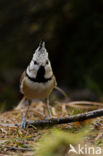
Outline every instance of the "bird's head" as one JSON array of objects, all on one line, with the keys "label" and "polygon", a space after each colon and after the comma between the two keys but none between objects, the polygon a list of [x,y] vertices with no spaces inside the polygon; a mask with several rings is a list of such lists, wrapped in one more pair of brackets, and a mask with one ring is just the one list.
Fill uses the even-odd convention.
[{"label": "bird's head", "polygon": [[31,61],[29,67],[28,65],[27,71],[28,75],[34,78],[35,78],[40,75],[41,76],[43,76],[45,78],[50,78],[52,75],[53,74],[51,65],[50,61],[48,57],[48,53],[45,47],[45,42],[41,41],[43,42],[40,42],[40,43],[37,49],[36,48],[34,55],[33,53],[33,57]]}]

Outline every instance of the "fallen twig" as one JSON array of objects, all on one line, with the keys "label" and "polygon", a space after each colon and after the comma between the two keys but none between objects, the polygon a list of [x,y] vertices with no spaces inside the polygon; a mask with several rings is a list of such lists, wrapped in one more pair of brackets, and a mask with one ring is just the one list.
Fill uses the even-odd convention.
[{"label": "fallen twig", "polygon": [[23,148],[11,147],[7,147],[7,150],[14,151],[23,151],[21,152],[26,151],[34,151],[32,149],[28,148]]},{"label": "fallen twig", "polygon": [[[51,126],[59,124],[64,124],[73,122],[82,121],[89,119],[92,119],[98,117],[103,116],[103,109],[100,109],[96,110],[84,113],[71,116],[58,118],[54,118],[41,120],[30,121],[26,121],[28,122],[26,123],[28,127],[34,127],[32,126],[37,127],[42,127]],[[18,126],[22,125],[20,123],[14,124],[10,124],[0,123],[0,125],[8,127],[11,126],[9,127],[14,126]]]},{"label": "fallen twig", "polygon": [[103,109],[100,109],[96,110],[84,113],[71,116],[67,117],[55,118],[43,120],[31,121],[27,121],[27,125],[28,127],[33,126],[39,127],[40,125],[42,127],[47,126],[51,126],[59,124],[64,124],[73,122],[82,121],[89,119],[95,118],[98,117],[103,116]]},{"label": "fallen twig", "polygon": [[68,102],[70,100],[68,96],[65,92],[64,90],[57,86],[54,88],[59,91],[65,98]]},{"label": "fallen twig", "polygon": [[16,127],[20,125],[21,124],[14,124],[4,123],[0,123],[0,126],[7,127]]},{"label": "fallen twig", "polygon": [[77,108],[86,109],[92,110],[98,108],[103,108],[103,103],[99,102],[89,101],[69,101],[71,102],[67,102],[65,105],[69,107]]}]

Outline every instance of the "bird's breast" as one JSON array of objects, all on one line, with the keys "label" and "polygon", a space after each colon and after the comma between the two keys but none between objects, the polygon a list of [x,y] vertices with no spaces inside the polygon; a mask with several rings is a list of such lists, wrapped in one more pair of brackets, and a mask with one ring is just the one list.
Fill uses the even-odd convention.
[{"label": "bird's breast", "polygon": [[52,91],[55,86],[55,77],[52,78],[52,79],[45,83],[42,83],[34,82],[30,80],[26,77],[25,78],[22,82],[21,84],[21,88],[22,92],[24,95],[25,96],[28,98],[33,99],[44,99],[48,97]]}]

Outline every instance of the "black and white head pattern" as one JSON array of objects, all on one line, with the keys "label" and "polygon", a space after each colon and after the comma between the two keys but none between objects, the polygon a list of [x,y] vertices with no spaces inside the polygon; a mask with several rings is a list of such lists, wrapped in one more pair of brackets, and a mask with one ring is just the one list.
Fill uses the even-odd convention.
[{"label": "black and white head pattern", "polygon": [[36,79],[39,81],[43,81],[43,79],[50,79],[48,78],[52,77],[53,74],[51,65],[50,61],[48,57],[48,53],[45,47],[45,42],[40,42],[40,43],[37,49],[36,48],[34,55],[33,53],[33,57],[28,67],[27,68],[26,72],[29,77]]}]

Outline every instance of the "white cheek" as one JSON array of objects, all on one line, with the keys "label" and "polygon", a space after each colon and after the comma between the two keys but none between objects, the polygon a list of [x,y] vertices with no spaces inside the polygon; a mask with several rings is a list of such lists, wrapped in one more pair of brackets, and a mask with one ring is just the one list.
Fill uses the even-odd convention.
[{"label": "white cheek", "polygon": [[53,72],[51,66],[46,66],[45,69],[45,73],[44,77],[46,78],[50,78],[53,74]]},{"label": "white cheek", "polygon": [[32,61],[31,62],[27,69],[27,74],[31,77],[36,78],[37,74],[37,73],[39,66],[33,64],[35,63]]},{"label": "white cheek", "polygon": [[34,68],[34,62],[32,60],[30,63],[29,69],[30,67],[30,70],[33,70]]}]

